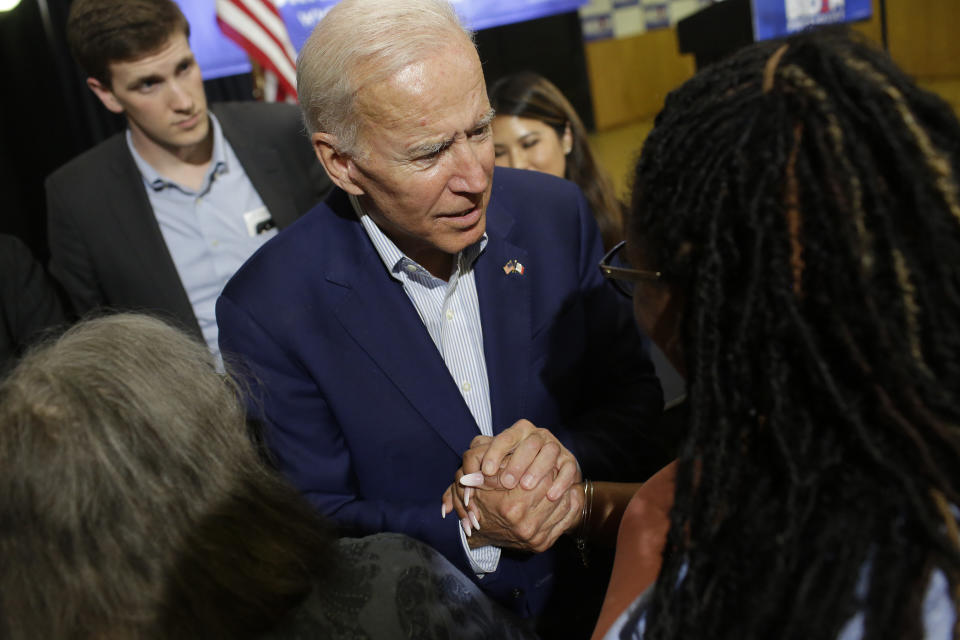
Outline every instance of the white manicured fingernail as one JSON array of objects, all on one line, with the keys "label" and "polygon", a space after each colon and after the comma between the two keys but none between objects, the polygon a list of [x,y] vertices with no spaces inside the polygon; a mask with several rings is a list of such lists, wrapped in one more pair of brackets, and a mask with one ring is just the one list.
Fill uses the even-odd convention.
[{"label": "white manicured fingernail", "polygon": [[472,522],[473,526],[476,530],[480,530],[480,525],[478,520],[476,516],[473,512],[470,512],[469,515],[470,521]]},{"label": "white manicured fingernail", "polygon": [[471,493],[472,493],[472,489],[468,487],[464,491],[464,506],[469,506],[469,502]]},{"label": "white manicured fingernail", "polygon": [[441,506],[442,512],[442,517],[444,520],[447,514],[447,513],[445,505],[442,504]]},{"label": "white manicured fingernail", "polygon": [[472,533],[471,527],[470,523],[467,518],[461,518],[461,524],[463,529],[467,537],[471,537]]},{"label": "white manicured fingernail", "polygon": [[458,482],[463,486],[468,487],[479,487],[483,485],[484,481],[484,475],[480,472],[475,472],[474,473],[463,475]]}]

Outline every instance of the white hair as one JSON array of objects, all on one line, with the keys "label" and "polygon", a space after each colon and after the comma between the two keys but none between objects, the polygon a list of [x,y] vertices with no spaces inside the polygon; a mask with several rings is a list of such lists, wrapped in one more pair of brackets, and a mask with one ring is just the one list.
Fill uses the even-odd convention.
[{"label": "white hair", "polygon": [[301,50],[297,62],[297,89],[306,127],[309,133],[323,132],[335,137],[338,151],[355,156],[360,120],[355,103],[358,92],[365,86],[387,79],[401,70],[448,45],[457,37],[466,36],[473,43],[473,33],[463,26],[449,0],[340,0],[317,25]]}]

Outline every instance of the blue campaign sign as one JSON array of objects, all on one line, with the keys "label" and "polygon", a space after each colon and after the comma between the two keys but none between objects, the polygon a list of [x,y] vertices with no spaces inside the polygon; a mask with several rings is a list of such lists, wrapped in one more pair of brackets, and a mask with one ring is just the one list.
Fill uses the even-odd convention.
[{"label": "blue campaign sign", "polygon": [[[251,68],[246,53],[222,34],[216,22],[215,0],[176,0],[191,25],[191,46],[206,79],[248,72]],[[463,20],[471,29],[478,30],[576,10],[588,0],[450,0]],[[338,0],[275,0],[287,27],[293,46],[298,51],[314,27]]]},{"label": "blue campaign sign", "polygon": [[756,41],[779,37],[802,30],[811,26],[855,21],[870,18],[872,14],[871,0],[752,0],[754,37]]},{"label": "blue campaign sign", "polygon": [[576,10],[588,0],[451,0],[462,20],[472,29],[478,30]]}]

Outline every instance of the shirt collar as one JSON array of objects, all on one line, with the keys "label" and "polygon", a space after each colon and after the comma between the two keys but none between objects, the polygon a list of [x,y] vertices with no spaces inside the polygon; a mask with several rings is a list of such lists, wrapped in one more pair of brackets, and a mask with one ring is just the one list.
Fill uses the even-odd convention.
[{"label": "shirt collar", "polygon": [[[363,209],[355,195],[348,194],[349,200],[363,227],[373,243],[375,248],[383,263],[394,278],[400,280],[399,274],[411,265],[417,268],[410,271],[420,271],[425,274],[430,274],[427,270],[404,254]],[[461,251],[455,256],[453,270],[465,272],[471,268],[486,246],[488,239],[486,231],[479,240]]]},{"label": "shirt collar", "polygon": [[[164,177],[151,166],[138,152],[134,146],[130,129],[128,128],[125,135],[127,145],[147,187],[155,191],[161,191],[167,187],[173,186],[182,191],[190,193],[192,191]],[[225,148],[225,143],[221,127],[216,117],[212,112],[208,111],[213,135],[212,161],[204,182],[204,190],[214,174],[219,175],[227,172],[229,168]]]}]

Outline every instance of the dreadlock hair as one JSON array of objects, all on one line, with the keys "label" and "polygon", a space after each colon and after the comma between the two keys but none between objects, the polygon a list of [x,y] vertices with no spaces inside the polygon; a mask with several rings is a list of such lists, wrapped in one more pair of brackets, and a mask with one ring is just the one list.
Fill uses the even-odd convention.
[{"label": "dreadlock hair", "polygon": [[564,177],[578,185],[583,191],[598,224],[605,248],[609,249],[622,240],[623,232],[623,205],[617,197],[610,179],[601,168],[590,147],[586,129],[576,111],[560,90],[546,78],[531,72],[521,72],[502,77],[491,85],[488,92],[491,105],[498,115],[511,115],[539,121],[554,129],[561,140],[568,125],[572,135],[572,148],[566,159]]},{"label": "dreadlock hair", "polygon": [[690,396],[690,430],[679,457],[676,497],[662,568],[648,614],[645,638],[833,638],[857,612],[863,612],[864,638],[919,638],[923,636],[922,602],[934,567],[945,574],[956,609],[960,572],[956,518],[960,472],[960,211],[958,151],[960,124],[945,102],[917,88],[885,55],[843,31],[827,30],[754,45],[701,72],[669,96],[637,163],[628,236],[684,299],[681,332]]}]

